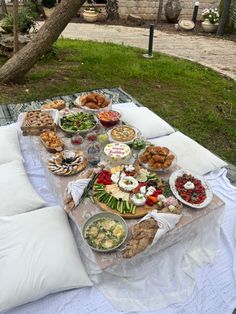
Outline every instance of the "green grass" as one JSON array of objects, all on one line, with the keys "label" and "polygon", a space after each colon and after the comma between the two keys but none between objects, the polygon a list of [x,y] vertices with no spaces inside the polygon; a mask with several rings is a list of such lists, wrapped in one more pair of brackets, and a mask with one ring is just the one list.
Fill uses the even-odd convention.
[{"label": "green grass", "polygon": [[[57,95],[64,95],[95,88],[120,86],[143,104],[151,109],[175,127],[225,159],[236,164],[236,83],[221,76],[215,72],[197,64],[169,57],[155,52],[153,59],[146,59],[142,58],[143,50],[110,44],[68,40],[58,40],[56,47],[57,54],[43,58],[30,72],[22,84],[1,86],[0,103],[14,103],[46,98]],[[0,64],[5,61],[1,57]]]}]

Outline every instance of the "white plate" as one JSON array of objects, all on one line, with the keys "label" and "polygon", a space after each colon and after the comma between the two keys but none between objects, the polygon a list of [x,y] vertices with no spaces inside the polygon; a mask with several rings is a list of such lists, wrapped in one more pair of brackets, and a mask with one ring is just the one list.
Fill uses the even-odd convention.
[{"label": "white plate", "polygon": [[[137,129],[129,125],[125,124],[126,125],[120,124],[118,125],[117,125],[107,130],[107,135],[110,142],[115,142],[119,143],[130,144],[140,135],[140,131]],[[132,140],[128,141],[119,141],[112,138],[111,133],[114,128],[118,127],[120,126],[124,126],[132,128],[135,132],[135,136]]]},{"label": "white plate", "polygon": [[[211,188],[206,182],[203,177],[185,169],[181,169],[172,173],[169,179],[169,181],[170,187],[175,197],[179,200],[184,204],[188,206],[193,208],[200,209],[205,207],[212,201],[213,197],[213,193]],[[175,187],[175,184],[177,177],[181,176],[186,173],[190,174],[193,176],[197,179],[201,181],[201,183],[204,187],[206,191],[206,199],[200,204],[192,204],[184,200],[179,194]]]},{"label": "white plate", "polygon": [[145,150],[148,145],[145,148],[139,152],[138,156],[138,160],[141,165],[148,170],[155,172],[168,172],[170,170],[176,165],[177,161],[177,157],[175,153],[174,153],[170,150],[169,149],[169,154],[175,155],[174,156],[174,160],[173,158],[172,163],[170,167],[166,168],[158,168],[160,169],[153,168],[148,166],[148,163],[141,162],[139,159],[139,157]]},{"label": "white plate", "polygon": [[[92,109],[88,107],[85,105],[86,106],[81,105],[81,103],[80,98],[84,96],[86,96],[86,94],[84,95],[82,95],[76,98],[74,102],[75,106],[79,107],[79,108],[89,112],[92,113],[97,113],[103,111],[107,111],[112,110],[112,99],[108,99],[110,102],[106,107],[98,109]],[[101,94],[103,96],[106,98],[108,98],[105,95]]]}]

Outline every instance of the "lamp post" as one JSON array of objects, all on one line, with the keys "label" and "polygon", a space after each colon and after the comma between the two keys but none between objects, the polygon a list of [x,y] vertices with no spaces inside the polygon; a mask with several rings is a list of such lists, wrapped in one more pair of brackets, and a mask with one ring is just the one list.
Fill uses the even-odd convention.
[{"label": "lamp post", "polygon": [[195,4],[193,12],[192,21],[196,24],[197,17],[199,6],[199,1],[196,1]]},{"label": "lamp post", "polygon": [[154,29],[154,24],[150,24],[149,31],[149,36],[148,49],[148,53],[143,55],[145,58],[152,58],[153,56],[153,45]]}]

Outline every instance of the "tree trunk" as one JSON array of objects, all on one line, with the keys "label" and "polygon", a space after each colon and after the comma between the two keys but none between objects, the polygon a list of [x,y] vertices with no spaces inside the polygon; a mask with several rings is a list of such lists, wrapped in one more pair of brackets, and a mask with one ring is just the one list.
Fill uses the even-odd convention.
[{"label": "tree trunk", "polygon": [[51,16],[44,24],[30,43],[25,46],[2,66],[0,69],[0,81],[3,82],[19,82],[24,76],[33,66],[37,61],[53,44],[58,38],[61,33],[72,18],[83,4],[86,0],[63,0],[55,9]]},{"label": "tree trunk", "polygon": [[158,12],[157,17],[157,18],[156,22],[159,23],[161,22],[161,18],[163,9],[163,0],[159,0]]},{"label": "tree trunk", "polygon": [[217,30],[217,34],[218,36],[222,36],[224,34],[224,30],[229,20],[230,10],[231,4],[231,0],[224,0],[223,9],[223,11],[220,20],[219,25]]},{"label": "tree trunk", "polygon": [[13,0],[13,32],[13,39],[14,37],[13,44],[13,49],[14,55],[19,49],[19,44],[18,33],[19,27],[18,23],[19,19],[18,14],[18,0]]},{"label": "tree trunk", "polygon": [[1,0],[1,4],[2,12],[3,16],[5,16],[9,13],[7,11],[7,7],[5,1],[6,0]]},{"label": "tree trunk", "polygon": [[107,0],[106,6],[107,18],[109,20],[117,20],[119,19],[118,6],[118,1],[116,0]]}]

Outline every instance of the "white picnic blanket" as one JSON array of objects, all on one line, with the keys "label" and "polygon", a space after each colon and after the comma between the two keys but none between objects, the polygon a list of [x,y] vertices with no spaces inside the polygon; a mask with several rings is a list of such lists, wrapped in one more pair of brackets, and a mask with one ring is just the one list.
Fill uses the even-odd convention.
[{"label": "white picnic blanket", "polygon": [[[225,215],[221,227],[221,234],[220,241],[210,241],[201,244],[206,248],[200,252],[192,250],[184,256],[184,268],[180,258],[184,243],[177,244],[173,247],[168,248],[168,254],[161,252],[151,273],[151,277],[140,278],[140,292],[143,298],[130,302],[135,295],[131,290],[132,282],[122,281],[118,291],[116,286],[108,284],[111,277],[105,279],[106,284],[98,285],[106,297],[95,287],[79,289],[55,294],[7,312],[13,314],[34,314],[97,313],[121,313],[120,310],[136,312],[147,312],[148,307],[157,314],[163,313],[167,314],[176,313],[181,314],[198,313],[231,313],[236,304],[236,287],[233,275],[233,263],[235,242],[234,237],[234,230],[236,222],[236,189],[230,185],[226,176],[226,171],[222,169],[207,176],[214,192],[226,202]],[[48,188],[42,167],[34,157],[24,153],[30,147],[24,146],[23,151],[26,162],[26,169],[31,181],[39,193],[51,205],[55,205],[56,201]],[[211,233],[217,237],[219,233],[219,226],[215,224],[215,229]],[[109,299],[117,306],[116,310],[108,299]],[[148,293],[152,289],[152,296]],[[198,268],[205,264],[204,268]],[[169,293],[173,290],[177,293]],[[121,295],[125,296],[123,301]],[[213,223],[209,228],[214,227]],[[161,267],[165,263],[165,268]],[[141,293],[146,290],[146,294]]]}]

